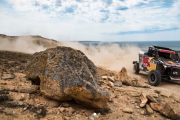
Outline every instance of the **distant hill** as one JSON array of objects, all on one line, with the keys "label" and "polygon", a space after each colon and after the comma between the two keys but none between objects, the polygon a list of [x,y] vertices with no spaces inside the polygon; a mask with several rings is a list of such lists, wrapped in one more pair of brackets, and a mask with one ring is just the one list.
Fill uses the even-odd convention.
[{"label": "distant hill", "polygon": [[13,43],[14,42],[20,39],[21,39],[22,42],[23,40],[26,41],[30,41],[37,45],[40,45],[44,47],[44,48],[48,48],[57,46],[59,42],[55,40],[51,39],[48,39],[37,35],[35,36],[36,35],[24,36],[9,36],[2,34],[0,34],[0,43],[4,41],[5,41],[9,40],[8,41]]}]

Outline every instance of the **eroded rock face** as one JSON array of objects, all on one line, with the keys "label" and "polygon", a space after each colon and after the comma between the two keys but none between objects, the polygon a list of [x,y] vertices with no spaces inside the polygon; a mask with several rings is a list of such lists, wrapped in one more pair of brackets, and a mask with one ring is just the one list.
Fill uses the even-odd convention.
[{"label": "eroded rock face", "polygon": [[38,80],[40,80],[40,91],[46,96],[60,101],[69,100],[73,99],[80,103],[83,103],[84,105],[91,106],[97,108],[101,108],[108,102],[110,98],[110,93],[102,89],[98,86],[96,82],[97,80],[97,69],[93,62],[88,59],[82,52],[68,47],[64,47],[60,46],[59,47],[48,49],[44,51],[35,53],[32,57],[25,70],[26,74],[30,79],[34,80],[34,83],[39,83]]}]

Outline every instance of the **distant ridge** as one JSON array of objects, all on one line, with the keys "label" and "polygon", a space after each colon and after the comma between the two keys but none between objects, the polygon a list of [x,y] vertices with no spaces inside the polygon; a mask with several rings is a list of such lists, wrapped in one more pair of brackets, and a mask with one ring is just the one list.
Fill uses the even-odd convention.
[{"label": "distant ridge", "polygon": [[4,34],[0,34],[0,42],[2,42],[4,40],[10,40],[8,41],[13,42],[17,40],[18,39],[30,40],[34,43],[38,45],[42,45],[44,48],[48,48],[58,46],[58,44],[59,42],[55,40],[42,37],[43,36],[36,35],[22,36],[8,36]]}]

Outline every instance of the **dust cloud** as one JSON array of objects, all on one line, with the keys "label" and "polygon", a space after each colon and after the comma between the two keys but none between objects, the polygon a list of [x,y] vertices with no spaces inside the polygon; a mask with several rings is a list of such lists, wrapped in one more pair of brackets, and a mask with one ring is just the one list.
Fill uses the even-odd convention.
[{"label": "dust cloud", "polygon": [[92,62],[94,62],[95,65],[104,67],[110,70],[116,71],[120,71],[122,67],[125,67],[128,71],[128,72],[132,73],[133,71],[133,66],[132,61],[138,60],[138,53],[140,50],[141,49],[134,45],[125,45],[121,47],[117,44],[113,44],[103,45],[101,43],[98,45],[97,46],[91,45],[88,47],[84,45],[77,42],[61,42],[60,46],[61,45],[71,47],[75,49],[81,50]]},{"label": "dust cloud", "polygon": [[37,52],[45,50],[45,48],[43,46],[39,45],[38,45],[32,40],[31,36],[27,36],[29,37],[17,37],[17,39],[16,40],[12,40],[5,38],[1,39],[0,42],[0,50],[14,51],[18,52],[31,53]]},{"label": "dust cloud", "polygon": [[[132,73],[132,68],[133,66],[132,61],[138,60],[138,53],[140,50],[141,49],[134,45],[125,45],[121,47],[117,44],[101,44],[101,43],[95,46],[95,45],[86,46],[77,42],[67,42],[60,41],[57,45],[70,47],[81,51],[97,66],[101,66],[110,70],[117,71],[121,70],[122,67],[125,67],[128,71],[128,72]],[[37,44],[31,36],[25,37],[17,37],[17,39],[15,40],[7,39],[5,38],[0,40],[0,50],[4,50],[21,52],[28,53],[33,53],[45,50],[46,48],[41,45],[42,44]],[[54,48],[56,45],[55,43]]]}]

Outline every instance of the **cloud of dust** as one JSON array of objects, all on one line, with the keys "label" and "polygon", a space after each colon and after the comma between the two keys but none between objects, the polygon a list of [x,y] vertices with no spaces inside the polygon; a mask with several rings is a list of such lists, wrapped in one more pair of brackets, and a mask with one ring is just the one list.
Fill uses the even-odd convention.
[{"label": "cloud of dust", "polygon": [[32,37],[31,36],[27,36],[25,37],[18,37],[15,41],[13,38],[13,40],[6,38],[2,38],[0,41],[0,50],[14,51],[28,53],[32,53],[42,51],[46,49],[43,46],[39,45],[34,42],[33,41]]},{"label": "cloud of dust", "polygon": [[[106,68],[110,70],[116,71],[120,71],[122,67],[125,67],[128,71],[128,72],[132,73],[133,69],[132,71],[133,66],[132,61],[138,60],[138,53],[140,50],[141,49],[134,45],[125,45],[121,47],[117,44],[101,44],[101,43],[95,46],[95,45],[86,46],[77,42],[62,42],[62,41],[58,44],[60,45],[74,48],[82,51],[96,66],[101,66]],[[46,49],[41,45],[37,44],[31,36],[25,36],[27,37],[21,36],[23,37],[18,37],[16,40],[8,38],[2,38],[0,41],[0,50],[17,51],[17,52],[32,53],[42,51]]]},{"label": "cloud of dust", "polygon": [[120,71],[122,67],[125,67],[128,71],[128,72],[132,73],[133,71],[133,63],[131,62],[138,60],[138,53],[140,50],[141,49],[134,45],[125,45],[121,47],[117,44],[111,44],[105,45],[100,44],[96,46],[92,45],[91,45],[88,47],[84,45],[77,42],[61,42],[60,46],[61,45],[74,48],[75,49],[81,50],[92,62],[94,62],[95,65],[104,67],[110,70],[116,71]]}]

